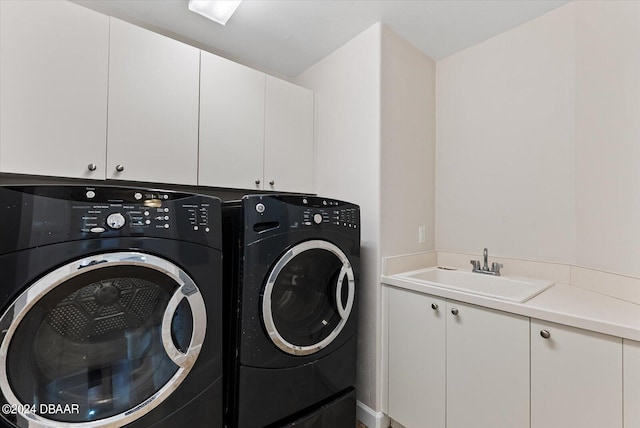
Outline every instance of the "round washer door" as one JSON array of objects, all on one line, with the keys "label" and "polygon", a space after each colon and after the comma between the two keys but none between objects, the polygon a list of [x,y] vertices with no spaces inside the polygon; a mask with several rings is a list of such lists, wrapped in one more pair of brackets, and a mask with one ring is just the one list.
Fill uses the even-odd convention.
[{"label": "round washer door", "polygon": [[274,344],[283,351],[292,355],[308,355],[320,351],[336,339],[348,320],[354,303],[355,293],[355,283],[353,270],[347,257],[342,250],[332,243],[322,240],[313,240],[303,242],[291,248],[278,260],[268,276],[262,300],[262,316],[267,333]]},{"label": "round washer door", "polygon": [[0,387],[3,397],[2,415],[22,427],[118,427],[128,424],[151,411],[166,399],[185,379],[198,357],[206,333],[206,313],[204,301],[195,283],[183,270],[165,259],[139,252],[115,252],[85,258],[71,262],[45,275],[22,293],[0,318]]}]

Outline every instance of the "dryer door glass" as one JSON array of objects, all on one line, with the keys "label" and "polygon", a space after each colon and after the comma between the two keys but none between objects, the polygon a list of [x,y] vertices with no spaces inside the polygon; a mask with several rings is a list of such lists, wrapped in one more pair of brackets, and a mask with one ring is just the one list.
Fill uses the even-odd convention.
[{"label": "dryer door glass", "polygon": [[[157,397],[163,391],[174,390],[184,377],[179,375],[183,370],[181,356],[186,356],[194,336],[195,314],[187,300],[180,298],[186,291],[181,279],[143,263],[117,262],[111,254],[109,259],[94,260],[95,264],[88,263],[79,274],[73,271],[68,277],[45,276],[51,279],[47,292],[27,304],[20,317],[13,316],[14,322],[1,347],[6,353],[0,383],[6,400],[34,406],[44,421],[40,426],[60,426],[59,422],[96,422],[96,426],[104,425],[110,420],[124,424],[147,413],[146,409],[133,417],[137,407],[153,408]],[[14,312],[20,308],[27,297],[23,294],[14,306]],[[41,279],[31,290],[33,294],[42,289]],[[145,262],[158,258],[143,255]],[[68,406],[60,408],[54,406],[60,403]]]},{"label": "dryer door glass", "polygon": [[273,269],[267,281],[263,298],[263,319],[270,337],[279,348],[288,353],[296,355],[304,355],[313,353],[322,349],[334,340],[342,329],[349,316],[353,302],[355,290],[353,272],[346,256],[338,247],[326,241],[316,240],[302,243],[294,247],[282,256]]}]

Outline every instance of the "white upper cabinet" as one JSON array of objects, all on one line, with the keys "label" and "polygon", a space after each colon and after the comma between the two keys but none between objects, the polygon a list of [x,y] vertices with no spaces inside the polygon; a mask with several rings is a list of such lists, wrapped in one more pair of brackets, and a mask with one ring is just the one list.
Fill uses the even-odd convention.
[{"label": "white upper cabinet", "polygon": [[200,104],[200,127],[198,184],[212,186],[261,190],[263,182],[265,97],[265,74],[225,59],[203,51],[201,61]]},{"label": "white upper cabinet", "polygon": [[105,179],[105,151],[107,120],[107,99],[109,20],[106,16],[67,1],[11,1],[1,0],[0,5],[0,172],[81,178]]},{"label": "white upper cabinet", "polygon": [[622,394],[622,339],[547,322],[531,320],[531,428],[621,428],[623,411]]},{"label": "white upper cabinet", "polygon": [[107,178],[113,179],[197,185],[199,83],[200,50],[196,48],[111,17],[109,70],[108,140],[107,145]]},{"label": "white upper cabinet", "polygon": [[79,178],[108,179],[274,191],[313,193],[314,157],[313,120],[313,92],[158,34],[67,1],[51,0],[14,1],[0,0],[0,172]]},{"label": "white upper cabinet", "polygon": [[314,138],[313,123],[314,101],[313,92],[309,90],[270,76],[266,76],[265,144],[264,179],[264,190],[270,190],[306,193],[312,191],[314,175]]}]

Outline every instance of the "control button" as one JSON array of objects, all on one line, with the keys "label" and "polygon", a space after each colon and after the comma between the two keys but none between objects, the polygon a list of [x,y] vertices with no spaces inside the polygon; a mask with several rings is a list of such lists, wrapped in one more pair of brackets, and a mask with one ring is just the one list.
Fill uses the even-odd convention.
[{"label": "control button", "polygon": [[199,228],[197,225],[193,227],[194,232],[195,231],[199,230]]},{"label": "control button", "polygon": [[325,205],[327,205],[327,201],[325,199],[323,202],[323,205],[327,206]]},{"label": "control button", "polygon": [[151,225],[151,220],[147,219],[145,222],[145,224],[149,225],[150,223]]},{"label": "control button", "polygon": [[86,192],[86,197],[89,199],[93,199],[96,195],[96,193],[94,191],[90,190]]},{"label": "control button", "polygon": [[260,203],[258,203],[255,208],[258,213],[262,213],[264,212],[266,208],[265,208],[264,204]]},{"label": "control button", "polygon": [[309,201],[305,198],[302,199],[303,204],[307,204],[308,202]]},{"label": "control button", "polygon": [[169,224],[164,224],[164,228],[168,229],[170,226]]},{"label": "control button", "polygon": [[304,222],[304,224],[308,226],[312,225],[312,223],[310,222]]},{"label": "control button", "polygon": [[95,233],[101,233],[105,231],[106,229],[102,227],[94,227],[90,229],[90,232]]},{"label": "control button", "polygon": [[169,216],[165,216],[164,219],[164,220],[168,221],[169,220]]},{"label": "control button", "polygon": [[165,214],[167,212],[169,212],[169,208],[167,207],[165,207],[164,210]]},{"label": "control button", "polygon": [[150,215],[149,211],[145,211],[144,214],[145,216],[149,216]]},{"label": "control button", "polygon": [[318,213],[317,213],[313,215],[313,220],[315,224],[319,224],[322,223],[323,219],[322,215]]},{"label": "control button", "polygon": [[113,229],[119,229],[124,226],[125,222],[125,219],[123,215],[119,213],[111,213],[107,218],[106,222],[109,227]]},{"label": "control button", "polygon": [[210,228],[208,227],[206,227],[205,230],[205,232],[210,232]]},{"label": "control button", "polygon": [[142,194],[138,192],[134,193],[134,197],[137,201],[138,200],[142,199]]}]

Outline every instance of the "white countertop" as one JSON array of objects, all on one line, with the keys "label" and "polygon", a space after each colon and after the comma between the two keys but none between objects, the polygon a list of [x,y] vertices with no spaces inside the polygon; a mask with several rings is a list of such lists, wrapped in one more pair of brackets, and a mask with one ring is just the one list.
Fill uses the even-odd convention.
[{"label": "white countertop", "polygon": [[633,340],[640,341],[640,305],[568,284],[557,283],[536,296],[522,303],[517,303],[429,285],[396,275],[382,275],[381,282],[385,284],[405,289],[512,313],[537,319],[544,320]]}]

